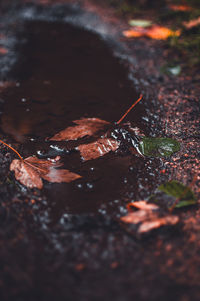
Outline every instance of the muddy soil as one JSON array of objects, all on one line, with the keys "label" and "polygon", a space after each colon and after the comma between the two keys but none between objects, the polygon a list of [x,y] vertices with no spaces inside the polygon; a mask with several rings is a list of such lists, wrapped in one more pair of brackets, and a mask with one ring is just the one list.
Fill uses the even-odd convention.
[{"label": "muddy soil", "polygon": [[[17,182],[9,169],[10,162],[16,156],[2,145],[0,151],[0,178],[1,182],[0,191],[0,245],[0,296],[2,300],[108,300],[199,300],[199,217],[198,205],[175,212],[182,220],[177,227],[160,229],[140,239],[119,224],[119,217],[127,213],[126,204],[132,200],[140,200],[149,196],[159,184],[171,178],[181,180],[187,185],[199,171],[199,140],[198,119],[199,109],[197,80],[184,76],[177,78],[169,77],[160,73],[160,66],[166,58],[162,43],[154,42],[144,39],[130,42],[120,41],[121,37],[117,31],[125,27],[123,21],[115,17],[109,9],[104,10],[95,5],[80,8],[76,5],[61,5],[51,6],[46,2],[38,4],[23,3],[20,1],[13,4],[7,2],[1,12],[2,16],[1,33],[6,36],[3,46],[7,48],[8,53],[0,57],[1,73],[1,97],[0,102],[2,139],[16,147],[24,157],[34,154],[43,159],[60,155],[65,165],[85,177],[70,184],[50,184],[46,182],[42,191],[27,189]],[[181,151],[168,160],[162,159],[144,158],[125,153],[109,154],[104,157],[84,163],[76,152],[71,152],[69,144],[48,142],[46,138],[71,125],[73,120],[83,117],[96,117],[115,123],[142,91],[144,99],[126,119],[136,126],[148,136],[164,136],[176,138],[181,142]],[[194,188],[198,196],[198,181]]]}]

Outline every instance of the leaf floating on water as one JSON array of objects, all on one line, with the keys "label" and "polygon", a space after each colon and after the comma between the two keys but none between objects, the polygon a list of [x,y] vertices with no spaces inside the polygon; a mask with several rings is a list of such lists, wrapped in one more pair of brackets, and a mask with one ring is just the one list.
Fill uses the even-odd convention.
[{"label": "leaf floating on water", "polygon": [[116,151],[119,147],[120,143],[116,140],[109,138],[101,138],[93,142],[88,144],[84,144],[77,147],[78,150],[80,151],[82,159],[85,161],[98,158],[103,156],[112,151]]},{"label": "leaf floating on water", "polygon": [[168,182],[159,186],[158,189],[158,191],[164,192],[166,195],[171,196],[174,198],[174,203],[178,198],[178,201],[176,205],[175,204],[175,208],[179,208],[195,204],[197,202],[196,198],[194,194],[190,188],[177,181],[173,180],[173,181]]},{"label": "leaf floating on water", "polygon": [[23,161],[16,159],[14,160],[13,160],[10,166],[10,170],[15,172],[15,178],[22,184],[29,188],[35,188],[42,189],[43,185],[43,183],[40,174],[37,169],[36,169],[29,165],[24,161]]},{"label": "leaf floating on water", "polygon": [[56,169],[63,164],[58,161],[59,157],[53,160],[42,160],[35,157],[29,157],[24,160],[19,160],[17,159],[13,160],[10,166],[10,170],[15,172],[15,178],[22,184],[29,188],[35,188],[42,189],[43,185],[42,178],[50,182],[57,183],[65,182],[68,183],[77,179],[81,177],[80,175],[73,173],[68,170],[64,169]]},{"label": "leaf floating on water", "polygon": [[152,25],[152,21],[148,20],[137,19],[133,19],[129,21],[129,25],[132,26],[144,27],[148,27]]},{"label": "leaf floating on water", "polygon": [[123,32],[123,35],[128,38],[141,37],[148,37],[152,39],[161,40],[166,40],[168,37],[173,36],[179,36],[181,32],[179,31],[181,30],[174,31],[168,28],[157,25],[153,25],[153,26],[149,28],[135,27],[134,28]]},{"label": "leaf floating on water", "polygon": [[136,226],[136,233],[141,234],[149,232],[154,229],[161,228],[159,227],[166,226],[172,226],[177,224],[179,220],[178,216],[173,215],[169,215],[161,216],[160,213],[159,208],[157,205],[148,203],[144,201],[143,201],[138,202],[130,203],[132,204],[130,205],[138,209],[137,211],[128,213],[128,214],[120,219],[123,222],[127,224],[132,224]]},{"label": "leaf floating on water", "polygon": [[169,138],[155,138],[143,137],[141,141],[140,142],[139,149],[144,156],[157,157],[168,157],[172,155],[174,153],[180,150],[180,143],[177,141],[173,139]]},{"label": "leaf floating on water", "polygon": [[82,138],[86,136],[91,136],[103,129],[108,125],[110,124],[109,122],[102,120],[98,118],[81,118],[83,119],[73,121],[74,124],[77,124],[74,126],[70,126],[53,136],[50,140],[57,141],[78,140],[76,139]]}]

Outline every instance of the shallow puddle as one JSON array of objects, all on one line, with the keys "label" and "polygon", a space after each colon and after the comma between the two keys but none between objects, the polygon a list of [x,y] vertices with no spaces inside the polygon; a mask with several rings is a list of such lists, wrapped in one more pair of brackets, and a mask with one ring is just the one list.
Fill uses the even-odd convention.
[{"label": "shallow puddle", "polygon": [[[97,117],[110,122],[116,122],[138,96],[133,87],[132,83],[128,78],[128,68],[122,63],[120,59],[114,56],[110,48],[98,35],[77,27],[68,24],[42,21],[26,22],[24,33],[18,36],[26,41],[20,48],[20,58],[12,73],[19,83],[14,87],[7,89],[3,96],[5,103],[1,121],[1,129],[15,141],[22,145],[21,149],[24,156],[36,154],[43,158],[51,156],[61,155],[66,168],[81,175],[81,179],[69,184],[45,184],[44,192],[47,197],[51,211],[52,219],[56,219],[64,213],[86,213],[97,212],[106,213],[114,208],[120,209],[119,203],[123,200],[134,199],[138,193],[138,187],[142,188],[139,182],[142,177],[145,183],[151,182],[155,175],[151,175],[146,170],[148,159],[140,158],[133,155],[122,155],[111,153],[101,158],[83,163],[78,152],[69,152],[65,143],[49,143],[44,140],[71,125],[72,121],[84,117]],[[138,104],[136,108],[130,113],[127,119],[135,126],[137,126],[148,134],[143,121],[147,115],[142,104]]]}]

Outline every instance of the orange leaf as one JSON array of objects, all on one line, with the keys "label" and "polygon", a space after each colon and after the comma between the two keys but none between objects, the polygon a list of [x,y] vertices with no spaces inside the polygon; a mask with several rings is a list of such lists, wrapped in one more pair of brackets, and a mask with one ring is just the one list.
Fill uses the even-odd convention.
[{"label": "orange leaf", "polygon": [[62,165],[62,163],[58,162],[59,156],[53,160],[41,160],[35,157],[29,157],[22,161],[17,159],[13,160],[10,166],[10,170],[15,172],[15,178],[22,184],[29,188],[35,188],[42,189],[43,185],[42,178],[50,182],[59,183],[64,182],[68,183],[82,177],[77,174],[71,172],[65,169],[56,169]]},{"label": "orange leaf", "polygon": [[130,204],[133,207],[140,209],[134,212],[129,212],[126,216],[122,217],[121,216],[121,221],[125,223],[132,224],[137,226],[137,233],[141,234],[144,233],[148,232],[154,229],[159,228],[162,226],[169,225],[174,225],[178,223],[179,219],[178,217],[174,215],[170,215],[160,216],[159,208],[157,205],[148,203],[144,201],[139,201],[141,202],[136,202],[130,203],[128,207],[130,208]]},{"label": "orange leaf", "polygon": [[133,29],[131,29],[127,31],[124,31],[123,34],[125,36],[128,38],[137,37],[148,37],[152,39],[160,40],[164,40],[171,36],[179,36],[181,32],[179,31],[181,30],[174,31],[168,28],[156,25],[151,26],[153,27],[147,28],[136,27]]},{"label": "orange leaf", "polygon": [[171,4],[167,6],[169,7],[169,8],[174,11],[191,11],[192,9],[193,8],[187,5],[175,5]]},{"label": "orange leaf", "polygon": [[88,144],[84,144],[77,147],[78,150],[80,151],[82,159],[85,161],[98,158],[99,157],[103,156],[108,153],[112,151],[114,151],[118,149],[120,144],[119,142],[113,139],[107,138],[101,138],[96,141]]},{"label": "orange leaf", "polygon": [[200,25],[200,17],[199,17],[196,19],[192,20],[188,22],[185,22],[183,23],[186,28],[189,29],[190,29],[196,26]]},{"label": "orange leaf", "polygon": [[105,127],[105,126],[110,124],[109,122],[102,120],[98,118],[81,118],[83,119],[72,121],[77,125],[75,126],[71,126],[65,129],[53,136],[50,140],[58,141],[69,140],[74,140],[85,137],[86,136],[91,136]]}]

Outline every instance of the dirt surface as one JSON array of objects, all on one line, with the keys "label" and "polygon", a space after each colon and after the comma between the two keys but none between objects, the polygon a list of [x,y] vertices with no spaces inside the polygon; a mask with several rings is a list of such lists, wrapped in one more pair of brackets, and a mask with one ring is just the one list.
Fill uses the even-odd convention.
[{"label": "dirt surface", "polygon": [[[122,226],[117,217],[122,216],[126,213],[126,204],[131,198],[141,199],[149,195],[158,184],[170,179],[176,179],[188,185],[197,176],[193,189],[199,199],[199,167],[200,163],[199,144],[199,75],[192,71],[179,77],[167,76],[160,72],[160,68],[168,59],[171,54],[163,43],[142,38],[138,40],[125,40],[120,33],[127,26],[125,21],[115,15],[111,9],[98,6],[98,1],[88,2],[81,2],[83,11],[76,6],[67,8],[63,6],[51,7],[51,1],[40,1],[39,6],[35,6],[38,1],[33,4],[28,1],[23,2],[3,1],[1,5],[2,20],[0,30],[8,39],[2,42],[8,53],[0,56],[1,74],[1,90],[0,109],[3,115],[7,114],[21,119],[8,105],[14,98],[16,89],[16,80],[20,73],[14,73],[18,61],[22,47],[16,48],[16,32],[21,35],[20,42],[23,46],[24,20],[43,19],[63,20],[67,11],[71,10],[75,20],[104,37],[112,36],[112,43],[121,41],[120,52],[121,58],[126,57],[125,66],[134,87],[134,96],[143,92],[145,101],[138,109],[144,119],[143,129],[151,136],[165,136],[174,138],[181,142],[181,150],[169,159],[146,159],[142,162],[138,157],[130,170],[134,175],[135,186],[140,187],[137,194],[131,197],[131,186],[123,190],[128,192],[125,197],[121,196],[117,203],[106,203],[97,214],[88,210],[74,214],[69,209],[56,203],[58,195],[56,190],[51,203],[47,194],[42,191],[27,189],[15,181],[14,176],[9,170],[9,166],[15,155],[2,145],[0,151],[0,182],[0,225],[0,294],[1,300],[43,300],[133,300],[199,300],[200,260],[199,252],[200,244],[199,205],[174,211],[180,218],[180,222],[176,227],[159,229],[141,238],[135,236],[133,232]],[[21,143],[1,130],[2,139],[13,145],[26,156],[34,150],[28,141]],[[143,173],[146,167],[151,169],[152,177],[146,179]],[[33,129],[38,126],[35,117]],[[60,1],[61,5],[71,1]],[[34,129],[29,136],[35,135]],[[47,184],[45,190],[51,189]],[[114,112],[111,118],[116,119]],[[61,126],[58,121],[57,130]],[[44,132],[43,137],[50,133]],[[139,177],[135,176],[139,170]]]}]

